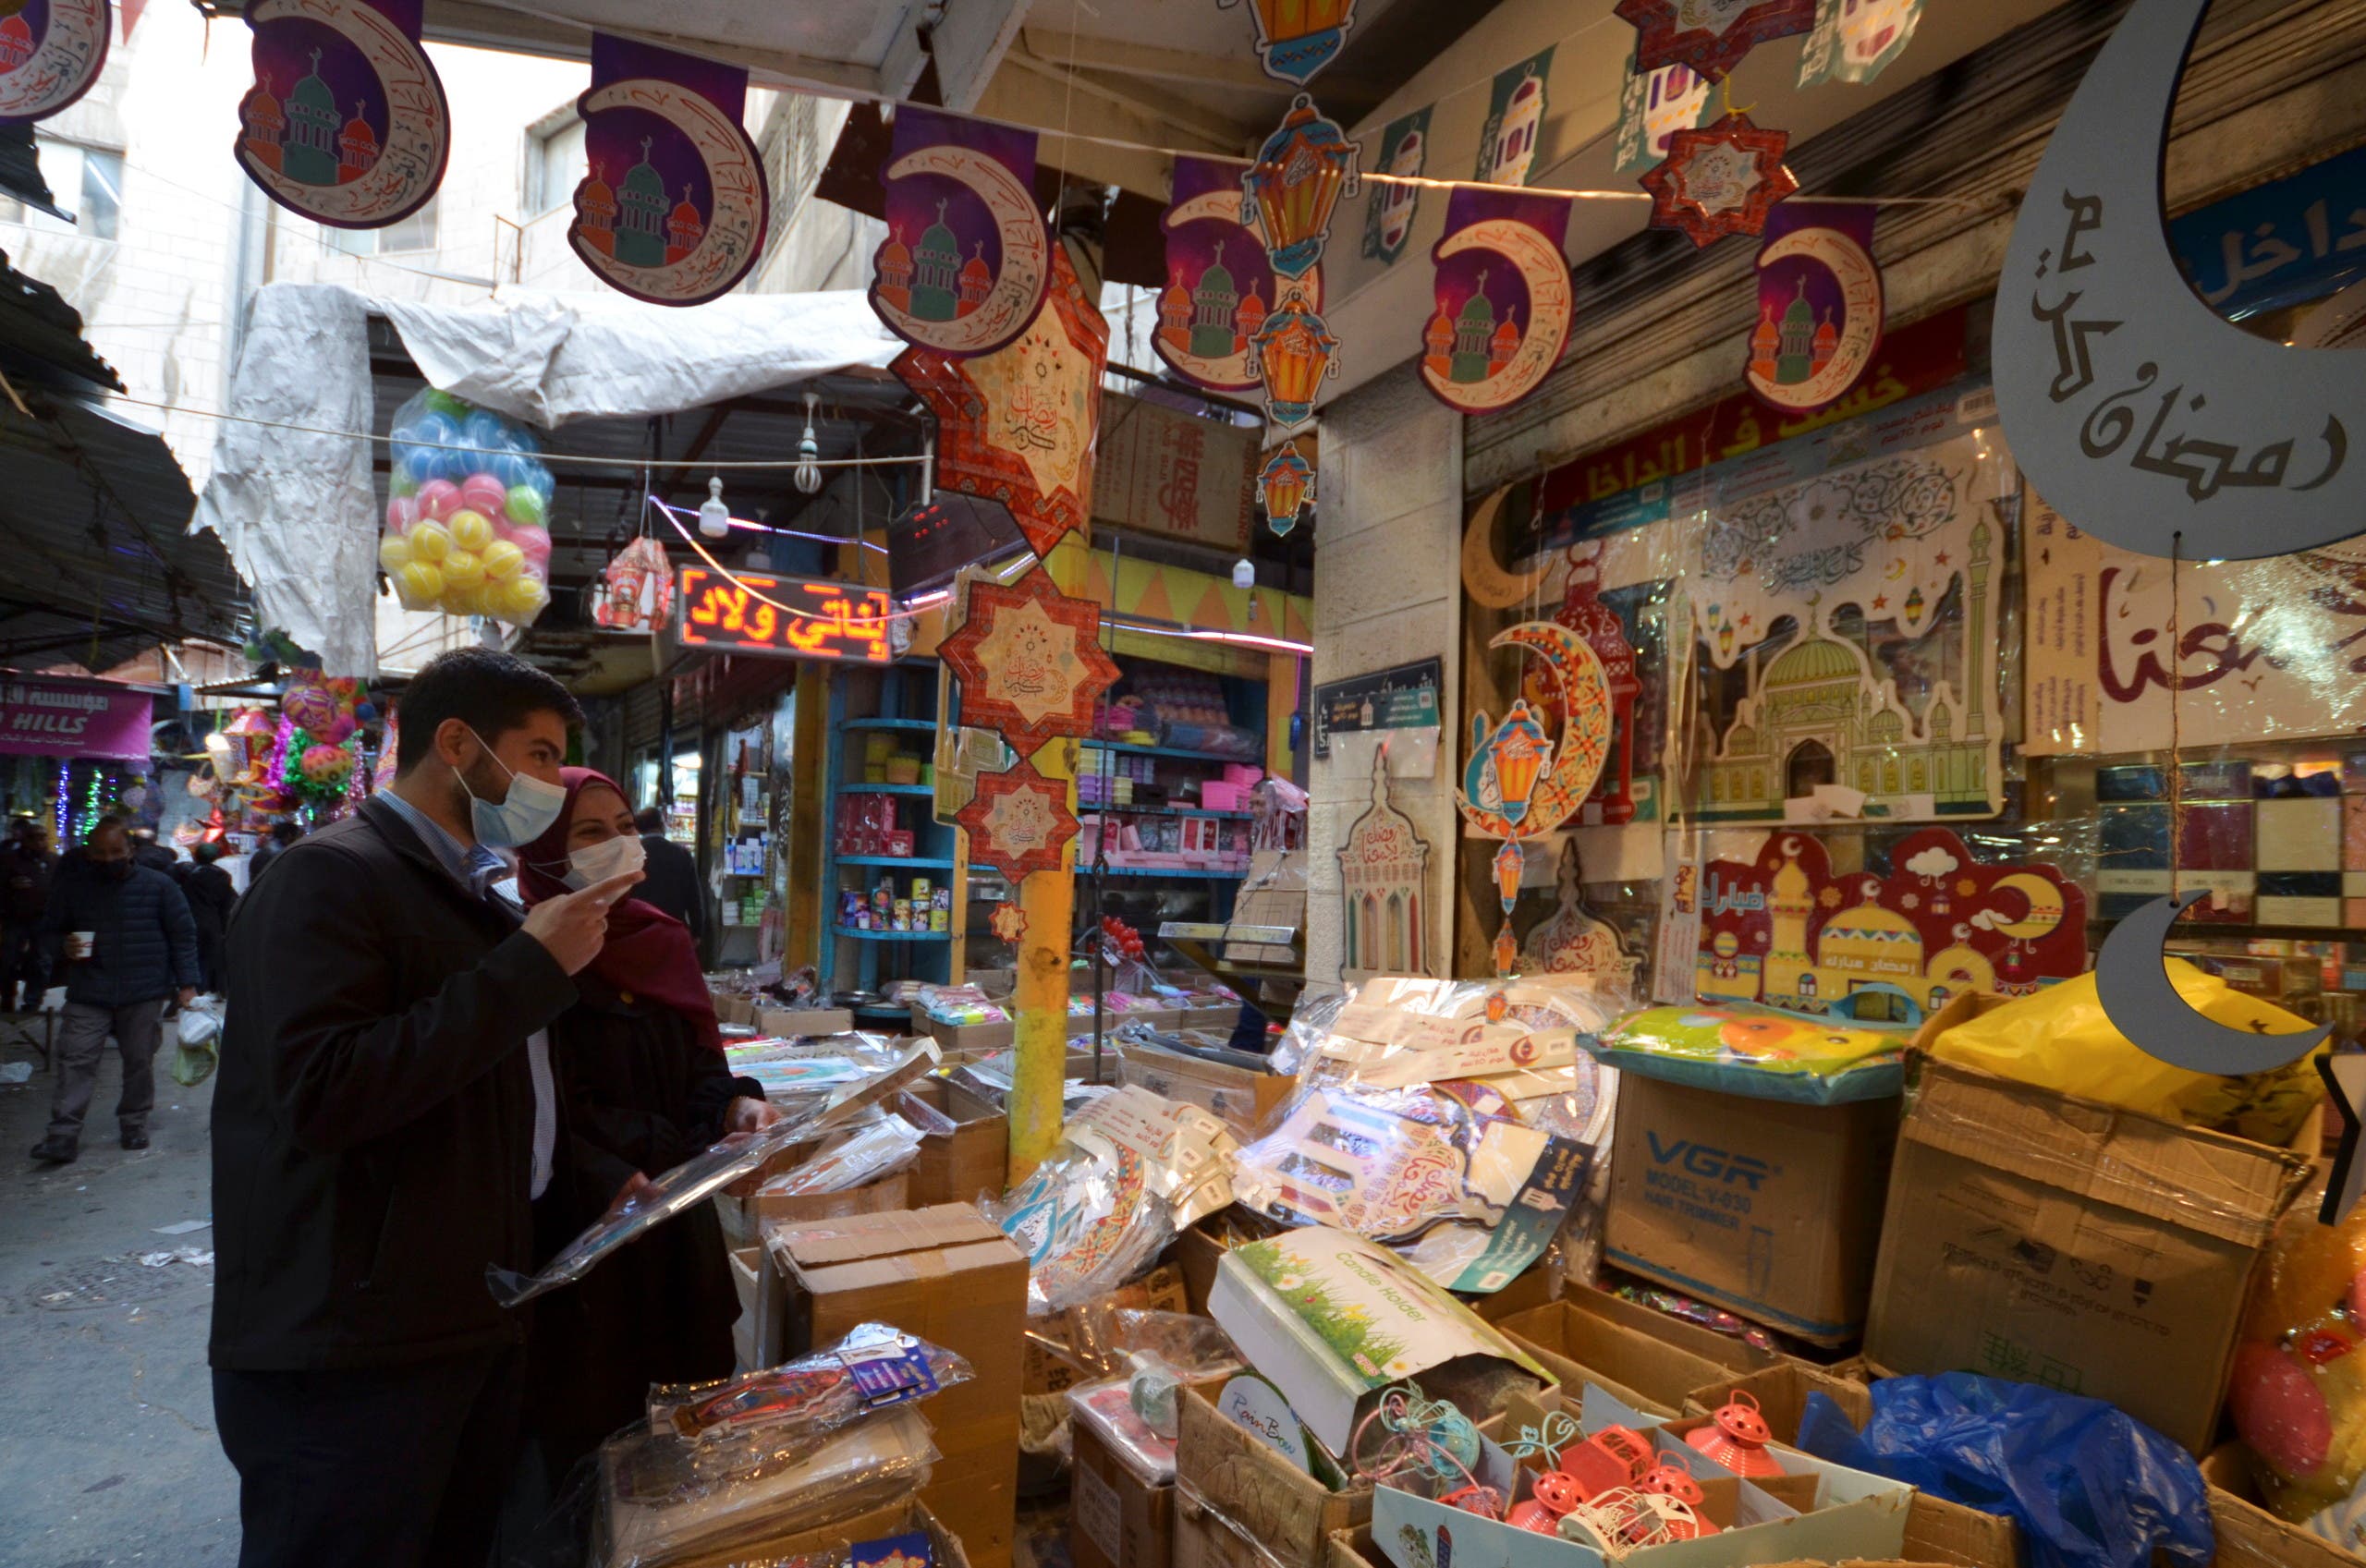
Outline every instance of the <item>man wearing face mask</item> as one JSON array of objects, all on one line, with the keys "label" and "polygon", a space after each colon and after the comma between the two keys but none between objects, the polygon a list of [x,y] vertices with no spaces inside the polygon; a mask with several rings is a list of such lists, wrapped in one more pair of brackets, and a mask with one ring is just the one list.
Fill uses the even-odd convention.
[{"label": "man wearing face mask", "polygon": [[56,1165],[75,1161],[105,1042],[111,1033],[117,1042],[124,1075],[116,1115],[122,1148],[134,1151],[148,1149],[147,1121],[154,1100],[153,1061],[166,1000],[192,1001],[200,977],[195,924],[184,896],[166,874],[134,864],[132,843],[121,822],[109,820],[92,831],[72,871],[57,880],[41,920],[41,944],[54,974],[63,974],[67,999],[61,1019],[58,1079],[46,1136],[30,1153],[36,1161]]},{"label": "man wearing face mask", "polygon": [[396,777],[353,815],[292,845],[239,905],[227,935],[227,999],[213,1126],[217,1284],[210,1353],[221,1442],[241,1478],[242,1566],[338,1563],[473,1565],[484,1562],[518,1441],[523,1335],[519,1319],[494,1304],[486,1269],[531,1270],[531,1203],[551,1185],[561,1124],[546,1028],[578,999],[575,979],[604,946],[609,913],[640,878],[626,871],[540,903],[521,919],[487,889],[506,868],[493,850],[528,844],[555,820],[565,796],[557,780],[578,705],[557,682],[520,660],[480,647],[432,660],[400,698]]}]

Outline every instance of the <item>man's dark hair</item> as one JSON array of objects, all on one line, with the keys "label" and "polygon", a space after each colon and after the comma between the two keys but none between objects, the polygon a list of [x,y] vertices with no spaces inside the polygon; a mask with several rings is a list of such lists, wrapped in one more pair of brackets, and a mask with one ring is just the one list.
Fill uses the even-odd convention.
[{"label": "man's dark hair", "polygon": [[664,827],[664,814],[659,808],[652,806],[636,812],[634,818],[635,826],[642,834],[652,834],[661,833]]},{"label": "man's dark hair", "polygon": [[283,847],[294,845],[303,836],[304,830],[300,824],[293,820],[281,820],[274,823],[271,829],[271,838]]},{"label": "man's dark hair", "polygon": [[212,865],[222,857],[222,845],[217,841],[206,840],[199,843],[192,847],[191,857],[200,865]]},{"label": "man's dark hair", "polygon": [[570,728],[582,723],[581,710],[573,696],[552,675],[512,655],[485,648],[464,648],[444,653],[430,662],[410,683],[397,703],[397,774],[406,774],[431,753],[437,730],[445,720],[457,718],[468,724],[488,748],[496,745],[503,735],[523,727],[532,713],[551,711]]}]

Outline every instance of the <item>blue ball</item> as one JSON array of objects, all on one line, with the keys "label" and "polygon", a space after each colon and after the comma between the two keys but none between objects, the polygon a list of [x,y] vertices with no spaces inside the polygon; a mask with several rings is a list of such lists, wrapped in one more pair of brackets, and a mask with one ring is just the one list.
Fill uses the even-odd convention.
[{"label": "blue ball", "polygon": [[399,459],[414,485],[425,482],[438,476],[441,469],[441,458],[445,455],[432,447],[411,445],[399,450]]},{"label": "blue ball", "polygon": [[462,428],[462,440],[466,444],[490,456],[514,449],[515,443],[510,435],[508,422],[491,411],[479,409],[469,415]]},{"label": "blue ball", "polygon": [[457,443],[461,435],[461,424],[447,415],[428,411],[421,415],[409,428],[409,438],[421,443],[450,444]]}]

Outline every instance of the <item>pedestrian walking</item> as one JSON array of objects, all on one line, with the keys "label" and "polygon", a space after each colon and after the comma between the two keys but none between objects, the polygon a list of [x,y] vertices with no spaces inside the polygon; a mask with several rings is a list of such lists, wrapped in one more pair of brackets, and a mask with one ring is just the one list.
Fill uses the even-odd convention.
[{"label": "pedestrian walking", "polygon": [[118,1046],[123,1079],[116,1113],[121,1147],[129,1151],[149,1148],[147,1123],[154,1100],[153,1061],[167,1001],[192,1002],[200,977],[194,923],[186,900],[167,875],[135,864],[130,838],[121,823],[108,820],[91,831],[78,866],[54,882],[40,927],[44,953],[64,977],[66,1001],[60,1022],[58,1078],[47,1136],[30,1153],[35,1161],[58,1164],[75,1161],[106,1039],[112,1034]]},{"label": "pedestrian walking", "polygon": [[644,851],[647,880],[640,890],[640,901],[685,924],[694,943],[703,941],[706,928],[704,903],[695,857],[690,851],[665,835],[663,812],[652,807],[639,812],[634,819]]},{"label": "pedestrian walking", "polygon": [[190,868],[180,882],[195,920],[201,973],[201,989],[208,994],[221,995],[224,984],[223,959],[229,920],[239,895],[228,871],[219,864],[224,850],[217,841],[202,841],[192,847]]},{"label": "pedestrian walking", "polygon": [[241,1568],[350,1564],[474,1568],[484,1562],[517,1453],[523,1369],[521,1318],[497,1307],[486,1286],[487,1268],[532,1269],[532,1202],[551,1183],[561,1125],[546,1030],[579,997],[573,976],[592,963],[636,873],[542,902],[521,918],[487,889],[504,865],[492,849],[529,844],[557,818],[566,794],[557,781],[578,705],[552,677],[513,656],[472,647],[431,660],[400,699],[396,778],[353,814],[286,848],[238,905],[228,933],[227,995],[213,1139],[217,1284],[210,1344],[216,1429],[240,1480]]},{"label": "pedestrian walking", "polygon": [[287,849],[301,840],[304,835],[302,827],[294,821],[283,820],[273,824],[265,840],[250,857],[247,878],[248,889],[251,891],[257,881],[272,862]]},{"label": "pedestrian walking", "polygon": [[0,844],[0,1012],[17,1013],[21,984],[24,1012],[37,1011],[46,990],[48,967],[39,942],[39,928],[55,870],[55,857],[50,852],[46,832],[37,819],[18,816],[11,823],[6,840]]}]

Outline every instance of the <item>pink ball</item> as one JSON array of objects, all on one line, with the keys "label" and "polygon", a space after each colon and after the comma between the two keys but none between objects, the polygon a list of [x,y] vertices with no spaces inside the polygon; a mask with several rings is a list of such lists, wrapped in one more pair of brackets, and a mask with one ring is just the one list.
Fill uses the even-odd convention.
[{"label": "pink ball", "polygon": [[552,540],[546,529],[523,525],[512,525],[506,537],[518,545],[530,563],[547,564],[552,552]]},{"label": "pink ball", "polygon": [[415,499],[420,515],[441,522],[464,506],[460,488],[446,480],[430,480],[421,485]]},{"label": "pink ball", "polygon": [[386,525],[388,531],[398,536],[404,533],[420,514],[416,498],[397,496],[389,499],[386,510]]},{"label": "pink ball", "polygon": [[499,517],[506,500],[506,488],[492,475],[481,472],[470,476],[460,486],[461,504],[465,508],[475,510],[490,517]]}]

